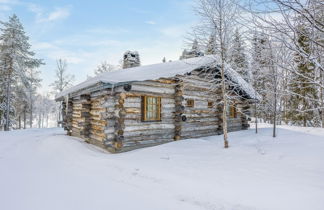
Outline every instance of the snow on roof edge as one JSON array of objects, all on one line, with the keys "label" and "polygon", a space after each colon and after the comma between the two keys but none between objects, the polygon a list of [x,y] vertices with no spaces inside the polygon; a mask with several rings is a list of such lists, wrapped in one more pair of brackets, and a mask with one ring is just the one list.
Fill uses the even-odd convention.
[{"label": "snow on roof edge", "polygon": [[[120,83],[129,82],[151,80],[155,79],[172,77],[178,74],[184,74],[192,71],[198,68],[205,66],[209,66],[218,59],[214,55],[209,55],[205,56],[180,60],[169,62],[136,67],[125,69],[121,69],[111,72],[106,72],[98,75],[68,89],[63,91],[55,96],[55,100],[58,100],[63,97],[67,95],[95,85],[99,83],[111,84],[116,86]],[[240,88],[252,99],[256,99],[259,100],[260,98],[252,86],[248,83],[234,70],[227,66],[226,67],[226,73],[230,78],[233,82],[237,83]]]}]

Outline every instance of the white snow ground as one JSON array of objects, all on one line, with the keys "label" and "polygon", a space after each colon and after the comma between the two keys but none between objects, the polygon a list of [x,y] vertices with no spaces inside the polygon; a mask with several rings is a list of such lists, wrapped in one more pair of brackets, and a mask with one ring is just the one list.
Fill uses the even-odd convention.
[{"label": "white snow ground", "polygon": [[0,210],[7,210],[179,210],[245,210],[256,209],[287,210],[324,210],[324,129],[287,127],[280,125],[277,138],[271,138],[271,129],[266,126],[256,135],[253,130],[230,133],[230,149],[222,149],[222,136],[217,136],[179,141],[120,154],[109,154],[74,137],[65,136],[61,129],[35,129],[22,131],[0,132]]}]

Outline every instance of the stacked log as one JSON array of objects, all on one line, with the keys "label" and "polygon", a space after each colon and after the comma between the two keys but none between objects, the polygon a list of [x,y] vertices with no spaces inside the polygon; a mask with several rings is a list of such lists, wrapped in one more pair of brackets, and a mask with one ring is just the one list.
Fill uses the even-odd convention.
[{"label": "stacked log", "polygon": [[106,135],[104,131],[106,126],[107,126],[107,122],[104,117],[103,114],[106,110],[107,109],[103,107],[103,105],[105,101],[104,96],[98,96],[94,94],[95,95],[91,95],[91,101],[90,120],[91,118],[90,125],[90,130],[89,141],[90,141],[94,144],[101,146],[103,146],[103,143],[106,138]]},{"label": "stacked log", "polygon": [[72,130],[73,108],[73,103],[71,99],[69,97],[68,101],[63,103],[64,104],[63,107],[62,111],[63,117],[63,125],[65,130],[67,130],[67,135],[72,135]]},{"label": "stacked log", "polygon": [[183,94],[183,81],[180,79],[175,80],[177,81],[175,88],[175,125],[175,129],[174,140],[180,140],[181,138],[182,122],[182,118],[184,110],[184,106],[183,103],[184,99]]},{"label": "stacked log", "polygon": [[78,125],[80,129],[80,135],[82,135],[84,139],[88,139],[90,134],[90,125],[91,117],[90,119],[91,102],[90,98],[91,99],[89,94],[85,94],[80,96],[81,110],[81,119]]},{"label": "stacked log", "polygon": [[105,134],[104,145],[110,150],[115,151],[114,145],[115,141],[115,105],[116,105],[115,101],[115,97],[112,95],[106,95],[103,99],[101,107],[104,108],[104,112],[102,112],[100,118],[106,122],[106,126],[104,128],[104,136]]},{"label": "stacked log", "polygon": [[67,113],[66,111],[67,105],[66,101],[62,101],[61,106],[61,110],[60,110],[62,114],[62,120],[63,124],[62,122],[62,128],[63,126],[64,130],[68,130],[67,127]]},{"label": "stacked log", "polygon": [[122,150],[124,137],[125,121],[126,111],[124,107],[125,97],[126,99],[126,94],[124,93],[120,93],[115,96],[115,100],[116,104],[115,105],[115,125],[114,123],[115,133],[114,131],[115,138],[114,145],[113,145],[116,151]]}]

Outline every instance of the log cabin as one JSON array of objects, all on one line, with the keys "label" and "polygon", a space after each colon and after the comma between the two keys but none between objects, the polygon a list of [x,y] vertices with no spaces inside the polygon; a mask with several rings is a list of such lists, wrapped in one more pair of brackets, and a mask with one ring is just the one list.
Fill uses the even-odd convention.
[{"label": "log cabin", "polygon": [[[121,152],[183,139],[194,138],[222,134],[222,95],[217,78],[220,68],[212,55],[193,58],[151,65],[134,67],[101,74],[62,92],[56,96],[56,101],[62,102],[63,126],[68,135],[80,137],[90,143],[106,149],[111,152]],[[259,96],[249,84],[233,69],[226,67],[225,77],[228,82],[226,86],[229,91],[228,95],[234,95],[228,108],[228,131],[234,131],[248,129],[249,125],[250,105],[258,100]]]}]

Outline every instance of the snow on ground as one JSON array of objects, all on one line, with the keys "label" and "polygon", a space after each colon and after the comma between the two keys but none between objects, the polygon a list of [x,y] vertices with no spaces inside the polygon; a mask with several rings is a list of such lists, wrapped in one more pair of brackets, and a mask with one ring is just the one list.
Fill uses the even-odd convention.
[{"label": "snow on ground", "polygon": [[276,210],[311,210],[324,209],[324,129],[279,126],[277,139],[271,138],[271,127],[263,126],[256,135],[253,130],[234,132],[230,134],[230,149],[222,149],[222,136],[217,136],[179,141],[120,154],[110,154],[84,142],[78,138],[65,136],[61,129],[35,129],[22,131],[0,132],[0,210],[102,210],[106,209],[123,210],[227,210],[271,209]]}]

